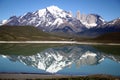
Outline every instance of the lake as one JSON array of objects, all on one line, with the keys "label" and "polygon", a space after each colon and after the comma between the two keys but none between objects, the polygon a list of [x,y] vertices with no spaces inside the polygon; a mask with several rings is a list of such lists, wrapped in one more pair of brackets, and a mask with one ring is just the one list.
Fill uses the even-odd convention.
[{"label": "lake", "polygon": [[120,46],[113,46],[93,45],[95,46],[88,45],[84,45],[66,44],[30,44],[26,43],[22,44],[15,44],[9,43],[11,44],[7,44],[3,43],[5,44],[0,44],[0,72],[3,73],[31,73],[50,74],[54,74],[73,75],[82,75],[101,74],[105,74],[109,75],[120,76]]}]

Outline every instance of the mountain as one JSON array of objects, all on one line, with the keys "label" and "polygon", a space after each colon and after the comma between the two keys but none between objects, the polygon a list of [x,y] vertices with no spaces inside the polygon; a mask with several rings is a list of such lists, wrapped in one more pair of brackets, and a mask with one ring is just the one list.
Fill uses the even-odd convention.
[{"label": "mountain", "polygon": [[103,19],[100,15],[95,14],[91,14],[85,15],[87,14],[81,14],[78,10],[75,18],[72,14],[72,12],[68,12],[64,10],[59,8],[56,6],[50,6],[43,9],[38,10],[34,12],[29,12],[23,15],[16,17],[18,16],[13,16],[6,20],[0,22],[0,25],[4,25],[19,26],[33,26],[45,32],[49,32],[49,33],[58,35],[63,36],[70,36],[74,37],[78,36],[83,37],[95,37],[105,33],[112,32],[120,32],[120,18],[108,22]]},{"label": "mountain", "polygon": [[80,11],[77,11],[76,16],[77,19],[81,21],[80,22],[84,25],[85,25],[85,27],[89,29],[100,25],[105,24],[105,23],[104,19],[100,16],[96,14],[90,14],[86,15],[84,14],[80,14]]},{"label": "mountain", "polygon": [[34,12],[29,12],[25,14],[22,16],[17,17],[15,16],[10,17],[7,21],[5,25],[13,25],[22,26],[29,25],[34,26],[44,31],[49,32],[56,32],[75,33],[83,31],[85,29],[86,29],[82,23],[78,20],[75,18],[71,16],[73,15],[69,12],[65,11],[61,9],[56,6],[51,6],[49,7],[48,7],[44,9],[38,10]]}]

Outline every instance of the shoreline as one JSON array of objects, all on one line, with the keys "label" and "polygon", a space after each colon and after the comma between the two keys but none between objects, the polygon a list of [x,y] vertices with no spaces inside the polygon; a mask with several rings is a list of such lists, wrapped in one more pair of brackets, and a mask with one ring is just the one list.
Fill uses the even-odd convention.
[{"label": "shoreline", "polygon": [[63,44],[61,43],[66,44],[77,44],[90,45],[120,45],[120,43],[106,43],[92,42],[84,42],[70,41],[0,41],[0,43],[48,43],[53,44],[51,43],[56,44]]},{"label": "shoreline", "polygon": [[102,78],[109,80],[107,79],[111,80],[115,79],[113,80],[119,80],[120,78],[119,76],[106,75],[102,74],[88,75],[82,75],[84,76],[80,75],[66,75],[52,74],[38,74],[24,73],[26,74],[22,73],[0,73],[0,79],[5,79],[14,80],[12,79],[19,80],[25,80],[30,79],[30,80],[34,79],[32,80],[41,79],[45,79],[54,80],[52,79],[56,80],[61,79],[59,80],[64,79],[69,79],[67,80],[72,79],[70,80],[79,79],[86,79],[87,77],[87,80],[90,79],[96,79],[94,80],[100,79],[104,79]]}]

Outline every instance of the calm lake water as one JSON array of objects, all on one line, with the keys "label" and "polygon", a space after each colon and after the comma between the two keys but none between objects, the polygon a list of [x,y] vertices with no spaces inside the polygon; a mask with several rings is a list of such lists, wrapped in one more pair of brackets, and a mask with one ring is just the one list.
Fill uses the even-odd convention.
[{"label": "calm lake water", "polygon": [[77,45],[53,44],[0,44],[0,72],[26,73],[45,73],[55,74],[74,75],[80,75],[99,74],[106,74],[111,75],[120,76],[120,46],[99,46],[81,45]]}]

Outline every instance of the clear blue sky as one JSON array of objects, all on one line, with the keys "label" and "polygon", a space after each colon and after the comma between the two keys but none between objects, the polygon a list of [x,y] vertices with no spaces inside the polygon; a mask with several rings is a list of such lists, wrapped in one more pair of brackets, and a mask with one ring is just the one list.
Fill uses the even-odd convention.
[{"label": "clear blue sky", "polygon": [[109,21],[116,18],[120,17],[120,0],[0,0],[0,20],[8,19],[9,17],[14,15],[18,16],[22,15],[27,12],[30,12],[35,11],[39,9],[45,8],[52,5],[55,5],[64,10],[71,11],[72,11],[74,15],[78,9],[79,10],[81,11],[79,12],[86,14],[93,13],[101,15],[105,20]]}]

